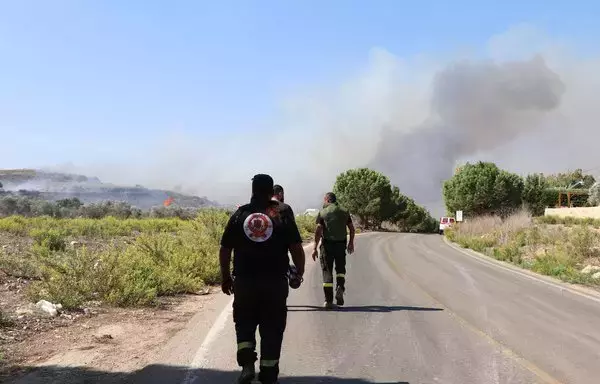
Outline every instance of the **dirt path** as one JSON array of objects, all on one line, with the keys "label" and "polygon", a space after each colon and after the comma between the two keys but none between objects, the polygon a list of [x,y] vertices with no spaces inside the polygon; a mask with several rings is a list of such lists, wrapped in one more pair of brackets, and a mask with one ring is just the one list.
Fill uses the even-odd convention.
[{"label": "dirt path", "polygon": [[[169,299],[160,308],[143,309],[96,308],[92,314],[73,319],[69,323],[29,335],[21,341],[10,345],[6,352],[12,366],[0,379],[11,379],[6,383],[44,383],[57,382],[66,383],[70,381],[55,377],[44,377],[40,373],[48,366],[77,367],[109,373],[114,372],[125,373],[135,371],[164,358],[163,350],[169,347],[169,341],[187,326],[192,318],[203,317],[203,311],[209,312],[221,299],[214,288],[210,293],[205,295],[187,295]],[[70,382],[81,382],[74,380]]]}]

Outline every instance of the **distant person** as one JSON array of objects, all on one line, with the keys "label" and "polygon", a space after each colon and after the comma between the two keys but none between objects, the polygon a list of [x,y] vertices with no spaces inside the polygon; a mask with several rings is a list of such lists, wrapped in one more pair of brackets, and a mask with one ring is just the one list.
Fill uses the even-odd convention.
[{"label": "distant person", "polygon": [[288,208],[289,208],[292,214],[293,216],[294,214],[292,208],[287,204],[284,201],[284,190],[282,186],[278,184],[275,184],[273,188],[273,199],[278,201],[283,204]]},{"label": "distant person", "polygon": [[[220,263],[222,278],[222,290],[226,295],[234,294],[233,311],[237,342],[237,363],[243,368],[237,384],[249,384],[255,379],[256,345],[256,329],[259,328],[261,338],[260,353],[260,371],[258,377],[262,384],[272,384],[277,383],[279,372],[279,362],[283,337],[287,319],[287,299],[289,291],[288,280],[286,276],[289,266],[288,249],[291,255],[300,277],[304,274],[305,258],[301,237],[293,215],[283,203],[273,200],[273,180],[269,175],[259,174],[252,178],[252,196],[249,204],[239,207],[229,220],[226,226],[221,240]],[[234,251],[233,266],[233,279],[230,271],[231,251]]]},{"label": "distant person", "polygon": [[284,190],[282,186],[278,184],[277,184],[273,186],[274,192],[273,198],[282,203],[284,203]]},{"label": "distant person", "polygon": [[[315,247],[312,255],[313,261],[318,257],[319,243],[321,256],[320,261],[323,274],[323,283],[325,299],[324,307],[330,310],[333,306],[334,291],[333,276],[333,269],[335,265],[336,277],[336,292],[335,296],[337,305],[344,305],[345,282],[346,266],[346,251],[351,254],[354,252],[354,245],[355,229],[350,215],[348,211],[339,206],[336,196],[333,192],[328,192],[324,198],[324,206],[319,212],[316,219],[317,226],[315,234]],[[346,237],[349,229],[349,239]]]}]

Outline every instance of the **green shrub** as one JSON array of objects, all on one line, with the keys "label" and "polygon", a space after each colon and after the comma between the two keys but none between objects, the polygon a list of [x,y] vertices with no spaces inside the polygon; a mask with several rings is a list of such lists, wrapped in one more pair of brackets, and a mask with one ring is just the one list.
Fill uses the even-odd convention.
[{"label": "green shrub", "polygon": [[542,256],[536,256],[532,269],[535,272],[546,275],[557,277],[565,280],[569,280],[575,275],[579,274],[575,267],[575,262],[572,257],[568,254],[562,246],[549,252]]},{"label": "green shrub", "polygon": [[38,249],[34,254],[40,270],[41,280],[33,283],[29,286],[28,294],[33,301],[43,299],[62,304],[66,308],[76,308],[86,301],[100,299],[114,287],[115,273],[119,259],[118,253],[114,251],[99,255],[91,252],[84,247],[77,250],[70,250],[58,252],[45,252],[45,248]]},{"label": "green shrub", "polygon": [[[229,217],[225,211],[211,210],[199,214],[194,220],[169,219],[119,220],[112,217],[94,221],[89,219],[53,220],[57,229],[31,229],[35,242],[32,252],[32,258],[40,276],[40,280],[30,285],[29,294],[33,300],[45,299],[62,304],[66,308],[77,307],[90,300],[101,300],[123,306],[154,304],[157,296],[196,292],[207,284],[220,283],[220,271],[218,257],[220,239]],[[107,251],[94,253],[85,248],[71,249],[55,245],[65,241],[61,233],[87,233],[91,235],[104,237],[109,233],[132,233],[137,230],[141,231],[131,245],[109,245]],[[37,221],[35,225],[45,228],[41,221]]]},{"label": "green shrub", "polygon": [[496,239],[492,237],[466,237],[459,236],[457,241],[462,247],[467,248],[474,250],[478,252],[483,252],[497,244]]},{"label": "green shrub", "polygon": [[300,215],[296,217],[296,222],[302,238],[304,240],[309,240],[313,237],[316,230],[316,218],[312,216],[306,215]]},{"label": "green shrub", "polygon": [[568,244],[572,247],[571,258],[575,260],[575,262],[581,262],[587,258],[595,256],[594,246],[598,241],[598,234],[591,231],[587,226],[582,225],[575,227],[570,236],[570,240]]},{"label": "green shrub", "polygon": [[64,251],[66,248],[66,242],[64,238],[64,233],[58,230],[48,229],[35,229],[30,232],[30,234],[36,245],[46,248],[51,251]]},{"label": "green shrub", "polygon": [[168,234],[142,235],[136,240],[135,244],[127,249],[120,264],[118,283],[108,296],[107,300],[119,305],[143,305],[152,303],[157,296],[181,293],[191,293],[196,292],[206,284],[214,284],[218,282],[220,277],[219,271],[218,254],[220,236],[216,226],[212,229],[216,232],[205,231],[212,226],[205,219],[200,220],[198,228],[189,230],[177,236]]},{"label": "green shrub", "polygon": [[507,245],[503,246],[493,249],[493,257],[499,260],[508,262],[513,263],[519,265],[522,263],[522,250],[517,243],[510,243]]},{"label": "green shrub", "polygon": [[39,266],[33,257],[29,254],[7,255],[0,249],[0,269],[8,273],[12,276],[16,277],[35,278],[39,278]]},{"label": "green shrub", "polygon": [[165,233],[146,233],[139,236],[133,245],[128,246],[124,249],[113,248],[99,255],[88,252],[85,248],[60,252],[44,252],[44,248],[38,250],[36,256],[42,272],[42,280],[31,285],[30,295],[35,301],[42,298],[55,302],[59,302],[66,308],[76,307],[89,300],[99,299],[122,306],[152,304],[158,296],[196,292],[206,284],[216,284],[219,279],[218,249],[220,236],[219,219],[204,217],[195,224],[199,227],[187,229],[176,235]]},{"label": "green shrub", "polygon": [[12,216],[0,219],[0,231],[10,233],[16,235],[23,236],[28,233],[28,226],[29,220],[21,216]]}]

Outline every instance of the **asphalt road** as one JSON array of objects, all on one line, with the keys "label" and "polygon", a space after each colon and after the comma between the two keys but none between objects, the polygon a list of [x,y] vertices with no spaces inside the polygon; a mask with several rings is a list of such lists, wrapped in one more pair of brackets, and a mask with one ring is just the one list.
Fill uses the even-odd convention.
[{"label": "asphalt road", "polygon": [[[359,236],[355,254],[348,257],[346,306],[342,309],[327,312],[319,308],[323,301],[320,269],[310,259],[304,286],[290,294],[288,323],[281,362],[282,383],[316,383],[320,382],[373,383],[596,383],[600,383],[600,303],[513,272],[482,262],[446,245],[440,236],[378,233]],[[199,369],[187,378],[188,383],[231,382],[235,375],[235,338],[230,315],[209,347],[193,364]]]},{"label": "asphalt road", "polygon": [[[439,235],[423,235],[375,233],[358,236],[355,254],[348,257],[346,306],[342,309],[327,311],[319,309],[323,301],[322,282],[318,264],[309,259],[304,286],[290,293],[288,322],[281,361],[282,383],[342,383],[355,384],[378,383],[453,383],[457,384],[516,383],[600,383],[600,302],[480,260],[447,246]],[[150,366],[133,376],[127,375],[125,383],[210,384],[233,383],[238,374],[235,358],[236,344],[229,306],[224,303],[225,311],[216,318],[210,332],[195,337],[191,331],[177,343],[191,351],[177,363],[172,360],[167,364]],[[89,374],[89,382],[108,382],[106,377],[97,381]],[[201,346],[193,344],[194,340],[204,340]]]}]

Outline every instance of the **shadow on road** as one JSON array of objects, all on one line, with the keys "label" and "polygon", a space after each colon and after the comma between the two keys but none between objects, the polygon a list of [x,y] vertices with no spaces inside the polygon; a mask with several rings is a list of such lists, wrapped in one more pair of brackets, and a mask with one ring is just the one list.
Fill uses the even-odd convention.
[{"label": "shadow on road", "polygon": [[[337,307],[332,311],[343,312],[363,312],[367,313],[370,312],[379,313],[403,311],[443,311],[443,308],[416,307],[406,306],[383,306],[371,305],[369,306],[351,306]],[[302,305],[288,305],[288,311],[293,312],[320,311],[331,311],[331,310],[327,310],[320,306]]]},{"label": "shadow on road", "polygon": [[[103,384],[189,384],[229,384],[234,383],[240,373],[203,369],[190,370],[186,367],[161,365],[150,365],[140,370],[132,373],[99,371],[80,367],[49,366],[45,367],[23,367],[18,377],[14,376],[5,383],[14,384],[48,384],[52,383],[71,384],[90,384],[94,383]],[[329,384],[368,384],[372,383],[383,384],[409,384],[408,382],[400,381],[373,382],[362,379],[329,377],[325,376],[300,376],[298,377],[281,377],[280,384],[316,384],[320,383]]]}]

